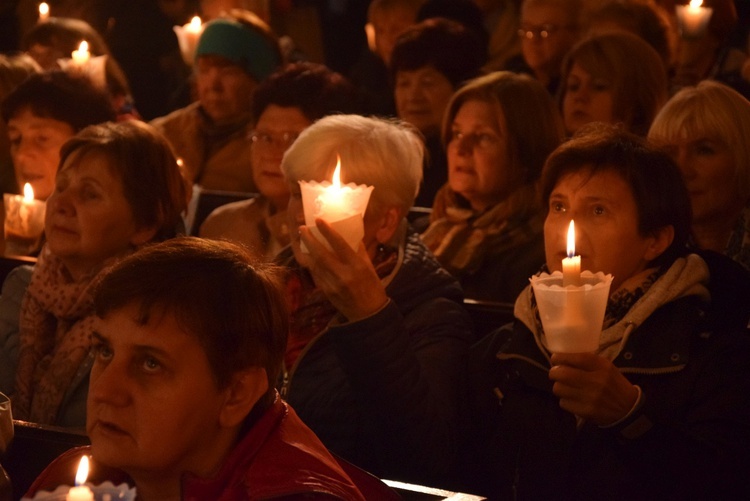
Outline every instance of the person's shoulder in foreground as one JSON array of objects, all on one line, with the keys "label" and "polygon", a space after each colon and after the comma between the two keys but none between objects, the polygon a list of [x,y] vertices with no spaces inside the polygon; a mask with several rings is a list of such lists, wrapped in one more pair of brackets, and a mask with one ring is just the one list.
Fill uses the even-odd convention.
[{"label": "person's shoulder in foreground", "polygon": [[[96,328],[93,335],[96,357],[92,370],[88,404],[87,431],[92,444],[89,452],[114,481],[125,479],[137,488],[139,500],[200,499],[269,499],[290,498],[365,499],[353,482],[313,433],[278,396],[274,388],[286,344],[288,317],[275,266],[254,262],[242,248],[232,244],[185,237],[147,247],[110,269],[95,291]],[[62,456],[47,469],[32,487],[29,493],[73,482],[70,457]]]}]

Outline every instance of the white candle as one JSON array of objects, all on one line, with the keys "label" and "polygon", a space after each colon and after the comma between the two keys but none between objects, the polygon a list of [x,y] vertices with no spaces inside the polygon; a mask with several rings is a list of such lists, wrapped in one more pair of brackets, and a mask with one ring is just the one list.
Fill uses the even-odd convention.
[{"label": "white candle", "polygon": [[197,45],[203,30],[202,19],[198,16],[194,16],[189,23],[182,26],[174,26],[173,29],[177,37],[182,56],[186,64],[192,65]]},{"label": "white candle", "polygon": [[39,13],[38,22],[42,23],[47,21],[49,17],[49,5],[45,2],[43,2],[39,4],[38,9]]},{"label": "white candle", "polygon": [[66,501],[94,501],[94,495],[88,486],[83,485],[85,482],[88,475],[89,465],[88,456],[82,456],[75,479],[76,486],[71,488],[67,494]]},{"label": "white candle", "polygon": [[578,286],[580,282],[581,260],[580,256],[575,256],[575,236],[574,221],[571,219],[569,226],[567,236],[567,257],[562,260],[563,274],[563,286],[573,285],[574,286]]},{"label": "white candle", "polygon": [[679,5],[675,6],[678,23],[683,37],[698,37],[703,34],[712,14],[713,9],[702,6],[703,0],[691,0],[688,5]]},{"label": "white candle", "polygon": [[73,51],[71,54],[71,58],[72,62],[76,67],[81,68],[89,61],[90,57],[89,46],[88,42],[84,40],[79,45],[78,49]]}]

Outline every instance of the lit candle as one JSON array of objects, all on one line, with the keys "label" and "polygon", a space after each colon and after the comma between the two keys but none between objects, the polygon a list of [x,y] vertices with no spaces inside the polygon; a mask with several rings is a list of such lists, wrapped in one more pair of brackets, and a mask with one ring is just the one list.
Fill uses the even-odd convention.
[{"label": "lit candle", "polygon": [[88,456],[82,456],[75,479],[75,487],[72,487],[67,494],[66,501],[94,501],[94,495],[88,486],[83,485],[87,479],[89,468]]},{"label": "lit candle", "polygon": [[709,22],[713,9],[702,6],[704,0],[690,0],[689,5],[679,5],[675,6],[678,23],[683,37],[689,38],[701,36]]},{"label": "lit candle", "polygon": [[[313,234],[318,238],[319,234],[315,225],[316,219],[321,219],[329,223],[345,238],[352,248],[356,248],[364,235],[363,219],[373,187],[351,183],[341,184],[341,162],[338,158],[331,182],[300,181],[304,213],[306,225],[310,227]],[[320,236],[319,240],[328,245],[326,240]]]},{"label": "lit candle", "polygon": [[39,13],[38,22],[42,23],[47,21],[49,17],[49,5],[45,2],[43,2],[39,4],[38,9]]},{"label": "lit candle", "polygon": [[322,192],[318,197],[316,203],[320,205],[320,210],[318,218],[331,222],[339,220],[352,215],[351,210],[347,204],[347,190],[342,189],[340,178],[341,167],[340,158],[337,158],[337,164],[332,177],[332,182],[330,186],[324,188]]},{"label": "lit candle", "polygon": [[78,49],[73,51],[71,54],[71,58],[72,62],[76,67],[81,68],[89,61],[90,57],[89,46],[88,42],[84,40],[79,45]]},{"label": "lit candle", "polygon": [[575,255],[575,236],[574,221],[571,219],[567,234],[567,257],[562,260],[563,274],[563,285],[564,287],[569,285],[578,286],[580,282],[581,260],[580,256]]},{"label": "lit candle", "polygon": [[189,23],[182,26],[174,26],[173,29],[177,37],[182,56],[186,64],[192,65],[196,48],[201,34],[203,30],[202,19],[198,16],[194,16]]}]

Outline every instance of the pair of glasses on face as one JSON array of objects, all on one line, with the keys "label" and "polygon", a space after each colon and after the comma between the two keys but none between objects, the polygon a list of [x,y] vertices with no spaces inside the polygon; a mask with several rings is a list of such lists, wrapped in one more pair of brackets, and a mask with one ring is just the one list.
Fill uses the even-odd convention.
[{"label": "pair of glasses on face", "polygon": [[267,132],[255,130],[251,132],[248,137],[256,147],[268,148],[275,145],[284,150],[288,149],[298,137],[300,133],[292,132],[285,132],[278,134],[274,134]]},{"label": "pair of glasses on face", "polygon": [[537,26],[523,26],[517,30],[518,37],[531,40],[536,39],[546,39],[553,35],[560,30],[566,28],[564,27],[552,24],[545,24]]}]

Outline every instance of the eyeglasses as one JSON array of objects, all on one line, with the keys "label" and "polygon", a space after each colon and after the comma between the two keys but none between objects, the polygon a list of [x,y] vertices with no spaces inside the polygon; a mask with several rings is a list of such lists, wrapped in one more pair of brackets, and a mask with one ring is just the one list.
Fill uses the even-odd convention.
[{"label": "eyeglasses", "polygon": [[299,136],[299,133],[293,132],[285,132],[278,134],[272,134],[268,132],[260,131],[251,131],[248,137],[252,142],[254,146],[259,147],[268,148],[274,145],[274,144],[285,150],[289,148]]},{"label": "eyeglasses", "polygon": [[571,26],[562,26],[551,24],[544,24],[537,26],[531,26],[521,27],[517,32],[519,37],[531,40],[535,38],[546,39],[562,29],[571,29]]}]

